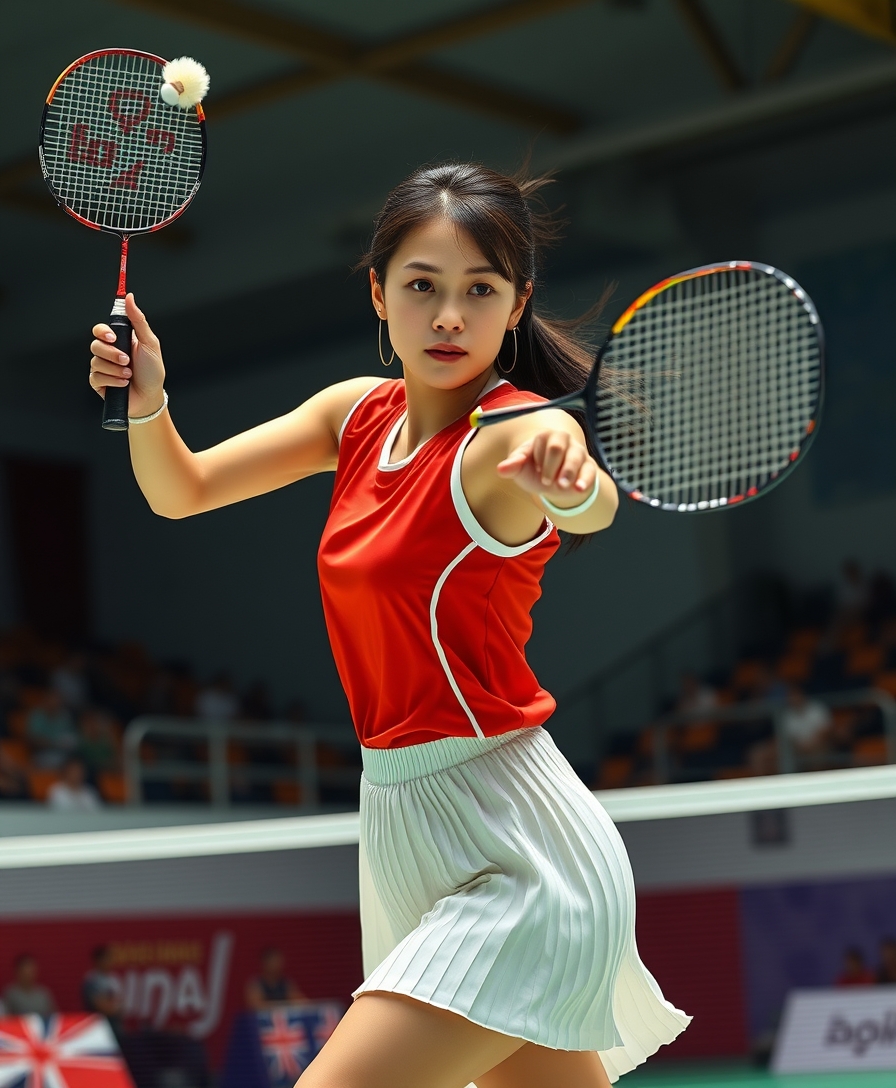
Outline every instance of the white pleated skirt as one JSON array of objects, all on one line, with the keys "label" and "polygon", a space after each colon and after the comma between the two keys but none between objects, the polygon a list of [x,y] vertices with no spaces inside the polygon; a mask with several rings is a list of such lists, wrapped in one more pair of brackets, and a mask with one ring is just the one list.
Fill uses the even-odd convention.
[{"label": "white pleated skirt", "polygon": [[553,1049],[598,1051],[611,1081],[630,1071],[683,1030],[692,1019],[665,1000],[655,980],[640,961],[635,943],[635,896],[630,862],[615,826],[543,728],[535,726],[490,738],[449,738],[407,747],[364,750],[361,792],[360,897],[365,980],[352,996],[378,990],[398,993],[450,1010],[484,1027]]}]

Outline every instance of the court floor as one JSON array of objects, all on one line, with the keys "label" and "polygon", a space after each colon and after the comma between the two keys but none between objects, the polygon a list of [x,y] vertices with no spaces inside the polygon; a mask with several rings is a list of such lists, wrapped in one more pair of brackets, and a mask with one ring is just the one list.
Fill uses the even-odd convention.
[{"label": "court floor", "polygon": [[896,1088],[896,1070],[884,1072],[850,1073],[777,1076],[766,1070],[740,1065],[689,1065],[675,1066],[667,1065],[632,1072],[619,1081],[626,1088],[727,1088],[732,1085],[741,1088]]}]

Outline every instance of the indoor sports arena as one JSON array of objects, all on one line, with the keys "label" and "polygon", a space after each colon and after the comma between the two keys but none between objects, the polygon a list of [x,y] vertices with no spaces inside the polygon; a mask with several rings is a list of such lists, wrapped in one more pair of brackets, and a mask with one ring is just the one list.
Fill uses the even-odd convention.
[{"label": "indoor sports arena", "polygon": [[896,8],[884,0],[84,0],[11,1],[0,9],[0,110],[0,1061],[0,1088],[818,1088],[896,1088],[896,351]]}]

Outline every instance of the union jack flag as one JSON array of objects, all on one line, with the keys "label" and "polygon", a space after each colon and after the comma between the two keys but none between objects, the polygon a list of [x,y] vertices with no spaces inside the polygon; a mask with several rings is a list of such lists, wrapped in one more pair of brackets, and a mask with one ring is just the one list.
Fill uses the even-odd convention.
[{"label": "union jack flag", "polygon": [[93,1014],[61,1014],[50,1017],[47,1022],[37,1015],[0,1018],[0,1088],[135,1088],[108,1023],[104,1017]]},{"label": "union jack flag", "polygon": [[[326,1002],[275,1008],[257,1013],[260,1041],[268,1073],[270,1088],[291,1088],[319,1051],[332,1033],[341,1016],[342,1010],[338,1004]],[[0,1088],[6,1087],[0,1082]]]}]

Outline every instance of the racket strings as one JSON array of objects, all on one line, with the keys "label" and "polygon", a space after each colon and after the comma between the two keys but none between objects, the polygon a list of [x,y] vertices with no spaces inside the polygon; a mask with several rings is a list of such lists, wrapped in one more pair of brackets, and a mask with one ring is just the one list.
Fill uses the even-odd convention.
[{"label": "racket strings", "polygon": [[727,270],[674,283],[638,310],[611,345],[607,358],[613,368],[643,370],[643,405],[604,395],[598,401],[598,436],[611,469],[623,485],[659,505],[681,509],[703,509],[721,505],[759,490],[786,468],[803,442],[820,393],[820,355],[814,313],[781,279],[757,270]]},{"label": "racket strings", "polygon": [[100,228],[124,234],[150,230],[172,218],[191,198],[201,177],[203,157],[203,134],[196,111],[167,106],[159,96],[162,66],[150,57],[114,52],[92,58],[76,67],[61,80],[46,109],[41,154],[47,178],[59,200],[73,213]]}]

